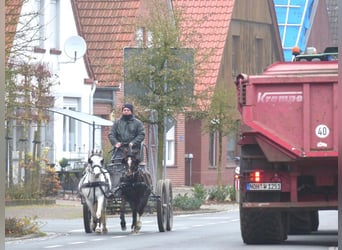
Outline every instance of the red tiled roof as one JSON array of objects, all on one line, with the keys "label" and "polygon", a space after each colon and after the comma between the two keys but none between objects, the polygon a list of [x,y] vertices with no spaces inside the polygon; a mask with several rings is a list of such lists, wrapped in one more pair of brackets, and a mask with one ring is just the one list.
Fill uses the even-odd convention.
[{"label": "red tiled roof", "polygon": [[[123,60],[123,48],[132,45],[134,34],[134,26],[140,5],[144,1],[136,0],[97,1],[91,0],[72,0],[73,6],[79,33],[87,42],[87,51],[86,58],[88,69],[90,76],[99,82],[99,86],[117,86],[122,82]],[[195,41],[199,44],[200,52],[212,51],[211,55],[207,61],[201,67],[201,71],[207,72],[197,80],[202,84],[209,85],[215,85],[219,69],[231,18],[234,4],[234,0],[172,0],[174,10],[180,9],[186,21],[181,25],[185,33],[195,31],[200,38]]]},{"label": "red tiled roof", "polygon": [[87,44],[87,51],[85,59],[90,77],[98,81],[98,86],[117,86],[122,82],[123,60],[123,48],[130,45],[134,34],[134,26],[136,14],[140,4],[140,0],[118,0],[112,1],[76,0],[72,0],[72,3],[78,29],[79,35],[83,37]]},{"label": "red tiled roof", "polygon": [[13,45],[13,42],[19,19],[19,18],[23,3],[23,0],[13,0],[9,1],[6,1],[5,6],[5,52],[6,62],[7,62],[9,55],[10,50]]},{"label": "red tiled roof", "polygon": [[216,84],[217,79],[228,32],[230,23],[232,17],[235,0],[173,0],[174,9],[178,9],[181,11],[184,21],[181,25],[185,35],[196,32],[195,42],[199,47],[198,53],[204,55],[210,52],[210,56],[204,61],[197,70],[203,72],[200,76],[196,78],[197,87],[204,86],[212,86]]}]

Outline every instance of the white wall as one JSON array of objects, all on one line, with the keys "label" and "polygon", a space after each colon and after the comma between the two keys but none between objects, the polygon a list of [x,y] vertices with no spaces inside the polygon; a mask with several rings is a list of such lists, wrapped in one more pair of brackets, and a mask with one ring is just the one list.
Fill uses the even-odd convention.
[{"label": "white wall", "polygon": [[[22,15],[37,10],[41,5],[44,15],[36,17],[36,24],[41,24],[43,28],[37,35],[46,38],[39,41],[35,41],[28,45],[33,50],[34,45],[46,50],[46,53],[40,53],[28,52],[31,61],[48,62],[52,71],[56,76],[56,83],[52,90],[52,95],[55,96],[55,107],[65,108],[66,100],[78,100],[78,105],[77,110],[85,113],[92,114],[92,102],[93,86],[90,84],[85,84],[84,80],[89,78],[85,66],[83,58],[78,59],[75,62],[64,53],[64,43],[69,37],[78,35],[73,15],[71,4],[69,0],[29,0],[24,5],[22,11]],[[44,136],[43,141],[50,141],[44,145],[53,145],[54,155],[50,161],[58,161],[64,158],[83,158],[85,161],[92,142],[92,127],[84,123],[78,122],[78,139],[76,143],[78,148],[77,152],[63,151],[63,115],[55,114]],[[50,48],[61,50],[61,55],[50,54]]]}]

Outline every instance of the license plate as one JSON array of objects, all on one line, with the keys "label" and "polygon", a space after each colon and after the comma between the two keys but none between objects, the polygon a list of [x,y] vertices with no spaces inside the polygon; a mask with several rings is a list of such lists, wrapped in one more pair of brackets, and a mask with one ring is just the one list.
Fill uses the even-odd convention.
[{"label": "license plate", "polygon": [[247,190],[261,190],[276,191],[280,191],[281,189],[281,183],[247,183],[246,186]]}]

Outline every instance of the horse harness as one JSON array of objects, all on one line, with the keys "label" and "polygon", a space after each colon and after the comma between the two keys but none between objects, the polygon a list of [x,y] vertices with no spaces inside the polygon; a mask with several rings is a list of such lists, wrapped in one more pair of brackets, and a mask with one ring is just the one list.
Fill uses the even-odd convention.
[{"label": "horse harness", "polygon": [[[101,171],[101,174],[104,176],[105,180],[106,181],[98,181],[83,183],[82,184],[80,187],[80,189],[85,188],[93,188],[94,201],[95,199],[95,188],[99,187],[101,191],[106,198],[109,198],[110,195],[109,195],[105,192],[104,187],[109,187],[108,179],[105,174],[106,172],[100,166],[96,165],[90,167],[93,169],[96,167],[99,167]],[[89,172],[83,177],[84,181],[86,177],[87,176],[93,173]],[[92,189],[89,189],[87,197],[89,197],[91,190]]]}]

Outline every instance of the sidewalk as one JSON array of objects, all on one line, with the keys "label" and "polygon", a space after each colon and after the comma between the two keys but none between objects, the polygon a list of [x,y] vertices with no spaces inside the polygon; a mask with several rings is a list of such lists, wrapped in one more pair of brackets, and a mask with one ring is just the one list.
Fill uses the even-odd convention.
[{"label": "sidewalk", "polygon": [[[16,218],[29,217],[39,219],[63,219],[82,218],[83,214],[82,206],[80,198],[75,194],[65,194],[64,196],[60,195],[56,200],[56,203],[51,205],[36,205],[14,206],[5,206],[5,218],[18,217]],[[238,203],[221,203],[219,204],[205,204],[201,206],[200,210],[192,211],[174,211],[174,215],[181,214],[187,214],[203,212],[212,212],[225,211],[229,210],[238,209]],[[191,196],[193,187],[174,187],[173,190],[173,197],[179,194],[183,195],[186,193]]]}]

